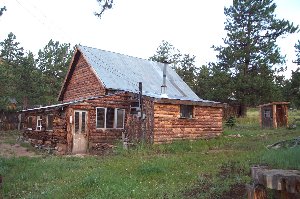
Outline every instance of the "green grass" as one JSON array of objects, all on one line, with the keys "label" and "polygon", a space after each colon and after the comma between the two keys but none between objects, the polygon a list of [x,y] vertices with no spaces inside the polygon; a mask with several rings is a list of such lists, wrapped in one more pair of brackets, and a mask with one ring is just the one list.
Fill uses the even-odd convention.
[{"label": "green grass", "polygon": [[[293,130],[281,129],[274,130],[260,129],[255,122],[248,123],[241,120],[235,128],[224,128],[224,135],[216,139],[192,141],[179,141],[172,144],[148,146],[146,145],[137,147],[125,152],[120,145],[116,148],[114,154],[105,156],[72,157],[46,156],[31,158],[27,157],[17,158],[0,158],[0,173],[3,177],[3,185],[2,190],[4,198],[219,198],[235,184],[244,184],[250,182],[249,172],[251,166],[261,164],[270,166],[274,168],[291,169],[300,169],[300,147],[289,149],[266,149],[267,145],[283,140],[291,139],[300,135],[299,127]],[[237,138],[227,136],[240,133],[241,137]]]}]

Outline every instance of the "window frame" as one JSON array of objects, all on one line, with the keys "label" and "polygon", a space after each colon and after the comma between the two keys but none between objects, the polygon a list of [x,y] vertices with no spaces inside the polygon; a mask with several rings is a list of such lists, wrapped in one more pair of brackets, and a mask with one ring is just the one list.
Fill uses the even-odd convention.
[{"label": "window frame", "polygon": [[[180,104],[180,105],[179,109],[180,107],[179,114],[179,118],[186,119],[193,119],[194,117],[194,105],[190,105]],[[184,112],[188,112],[189,114],[189,116],[183,115]],[[190,109],[187,107],[191,107]]]},{"label": "window frame", "polygon": [[[53,131],[53,127],[54,115],[52,114],[47,114],[46,119],[46,130],[49,131]],[[52,122],[51,129],[49,129],[49,116],[52,116],[52,121],[51,124]]]},{"label": "window frame", "polygon": [[[107,113],[108,113],[107,109],[111,107],[96,107],[96,129],[124,129],[125,123],[125,109],[119,108],[110,108],[114,110],[113,126],[112,128],[108,128],[107,125]],[[98,127],[98,109],[104,109],[104,127]],[[122,127],[120,128],[118,128],[118,110],[122,110],[123,114],[122,119]]]},{"label": "window frame", "polygon": [[[32,130],[33,128],[33,116],[29,116],[27,119],[27,128],[28,130]],[[30,128],[29,126],[30,123]]]},{"label": "window frame", "polygon": [[[106,115],[107,109],[104,107],[96,107],[96,129],[105,129],[106,127]],[[104,117],[103,127],[98,127],[98,117],[97,119],[98,115],[98,109],[104,109],[104,115],[103,119]]]},{"label": "window frame", "polygon": [[[114,122],[116,130],[117,129],[124,129],[125,119],[125,109],[117,108],[115,108],[115,121]],[[122,119],[122,127],[120,128],[116,127],[118,126],[118,119],[117,121],[118,117],[118,113],[117,115],[119,109],[120,110],[123,112]]]},{"label": "window frame", "polygon": [[[39,114],[36,118],[36,131],[41,131],[42,129],[42,116],[40,115]],[[40,125],[39,123],[40,121]]]},{"label": "window frame", "polygon": [[263,113],[264,111],[264,119],[271,119],[272,117],[272,113],[270,109],[264,109]]}]

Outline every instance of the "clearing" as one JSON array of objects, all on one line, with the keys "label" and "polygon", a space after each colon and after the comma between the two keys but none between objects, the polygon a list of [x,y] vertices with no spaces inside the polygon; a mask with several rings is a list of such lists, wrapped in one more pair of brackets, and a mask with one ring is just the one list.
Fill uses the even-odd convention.
[{"label": "clearing", "polygon": [[[148,146],[138,146],[127,151],[123,150],[121,143],[117,145],[112,154],[103,156],[56,156],[43,153],[37,156],[27,144],[15,143],[19,132],[0,132],[1,138],[0,176],[2,176],[2,191],[3,198],[188,198],[220,198],[241,199],[246,197],[244,185],[251,182],[250,173],[250,167],[256,165],[266,165],[272,168],[300,170],[300,146],[291,148],[285,147],[274,149],[266,147],[282,140],[289,140],[300,136],[300,125],[292,129],[260,129],[257,120],[257,113],[249,113],[255,117],[249,117],[237,120],[237,125],[232,128],[224,127],[224,134],[216,139],[192,141],[179,141],[171,144]],[[29,147],[29,151],[22,151],[25,148]],[[294,113],[294,115],[300,116],[300,112]],[[272,198],[272,191],[268,191],[270,195]],[[289,114],[292,120],[293,115]]]},{"label": "clearing", "polygon": [[30,149],[29,145],[24,143],[20,142],[17,141],[19,136],[19,132],[6,132],[0,131],[0,156],[8,158],[9,157],[21,157],[23,156],[32,157],[36,156],[36,153],[31,149]]}]

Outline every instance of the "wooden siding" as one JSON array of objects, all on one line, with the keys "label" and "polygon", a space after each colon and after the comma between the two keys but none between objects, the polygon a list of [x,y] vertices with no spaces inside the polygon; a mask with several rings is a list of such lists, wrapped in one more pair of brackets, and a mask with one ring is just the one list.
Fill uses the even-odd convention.
[{"label": "wooden siding", "polygon": [[[88,149],[89,153],[97,154],[101,154],[105,151],[105,147],[107,144],[112,145],[119,141],[121,141],[122,137],[122,133],[126,131],[126,126],[128,115],[130,111],[130,104],[131,96],[125,93],[118,94],[109,96],[105,96],[97,98],[98,99],[87,100],[83,103],[78,104],[74,105],[70,105],[67,113],[68,117],[74,114],[74,110],[88,110],[88,123],[87,121],[88,129]],[[96,129],[96,107],[115,108],[125,109],[125,114],[124,129]],[[73,124],[69,124],[68,129],[68,145],[68,151],[71,151],[72,147],[73,138],[72,133]]]},{"label": "wooden siding", "polygon": [[[65,111],[60,109],[54,109],[50,111],[33,111],[25,113],[24,124],[24,129],[23,136],[34,146],[41,148],[46,148],[54,150],[54,149],[60,154],[65,154],[67,151],[67,128],[66,130],[67,125],[65,115]],[[46,119],[48,114],[53,114],[53,130],[46,130]],[[36,130],[37,122],[37,116],[41,116],[42,120],[42,126],[41,130]],[[29,117],[32,117],[32,130],[28,129],[27,122]]]},{"label": "wooden siding", "polygon": [[128,116],[126,124],[126,135],[130,142],[132,142],[137,143],[141,141],[145,141],[147,143],[153,143],[153,139],[154,119],[154,104],[153,100],[149,97],[143,97],[143,115],[145,115],[141,118],[136,115],[127,114],[129,115]]},{"label": "wooden siding", "polygon": [[63,92],[61,101],[65,102],[72,101],[74,100],[91,97],[96,96],[105,95],[105,88],[103,87],[98,79],[82,55],[80,54],[78,61],[73,63],[74,64],[72,70],[70,70],[71,75],[69,79],[65,82],[65,89]]},{"label": "wooden siding", "polygon": [[154,143],[159,143],[170,142],[175,140],[184,139],[195,140],[193,139],[216,137],[222,133],[222,107],[210,107],[194,106],[193,118],[189,119],[185,118],[179,118],[180,114],[180,105],[174,104],[164,104],[154,103]]}]

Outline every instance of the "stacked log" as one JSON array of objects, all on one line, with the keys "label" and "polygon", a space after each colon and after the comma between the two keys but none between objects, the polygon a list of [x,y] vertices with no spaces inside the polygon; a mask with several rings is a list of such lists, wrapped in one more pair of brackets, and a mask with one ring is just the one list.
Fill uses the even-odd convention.
[{"label": "stacked log", "polygon": [[209,138],[219,136],[222,132],[222,107],[218,107],[200,106],[194,105],[193,118],[180,118],[180,104],[163,104],[155,103],[154,108],[154,142],[157,143],[170,142],[176,140],[186,139],[193,140],[201,138]]}]

